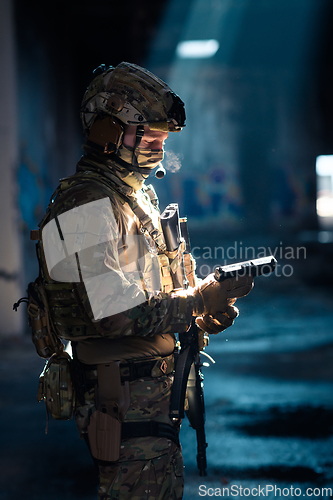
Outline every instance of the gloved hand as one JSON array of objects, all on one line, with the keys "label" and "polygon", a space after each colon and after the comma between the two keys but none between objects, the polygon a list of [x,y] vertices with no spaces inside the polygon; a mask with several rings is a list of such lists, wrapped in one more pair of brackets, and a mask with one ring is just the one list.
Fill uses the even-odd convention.
[{"label": "gloved hand", "polygon": [[199,328],[201,328],[205,332],[209,334],[217,334],[223,331],[229,327],[233,324],[234,320],[239,314],[238,308],[229,306],[227,312],[223,313],[217,313],[214,317],[210,315],[206,315],[202,317],[197,317],[196,322]]},{"label": "gloved hand", "polygon": [[[253,277],[249,276],[243,276],[235,278],[230,278],[221,282],[216,281],[213,273],[207,276],[194,290],[192,294],[194,298],[194,302],[193,315],[204,317],[208,315],[214,317],[217,321],[222,320],[222,324],[228,323],[228,319],[233,320],[238,314],[238,309],[233,306],[235,299],[245,296],[250,292],[253,286]],[[225,320],[220,314],[217,318],[217,313],[224,313]]]}]

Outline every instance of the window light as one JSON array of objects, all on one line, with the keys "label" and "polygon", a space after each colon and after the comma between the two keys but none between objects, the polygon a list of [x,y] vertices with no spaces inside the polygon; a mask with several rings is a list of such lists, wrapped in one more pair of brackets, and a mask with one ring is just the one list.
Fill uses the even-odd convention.
[{"label": "window light", "polygon": [[219,48],[219,42],[213,38],[208,40],[191,40],[179,42],[176,49],[176,53],[178,57],[183,59],[190,58],[208,58],[213,57]]}]

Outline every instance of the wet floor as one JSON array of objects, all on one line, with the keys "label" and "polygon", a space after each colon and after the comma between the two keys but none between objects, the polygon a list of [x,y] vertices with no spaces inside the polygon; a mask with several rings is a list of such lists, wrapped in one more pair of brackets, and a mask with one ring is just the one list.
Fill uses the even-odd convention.
[{"label": "wet floor", "polygon": [[308,287],[296,279],[264,282],[260,282],[258,277],[255,288],[251,295],[238,301],[241,314],[234,326],[225,333],[212,339],[207,350],[217,362],[205,370],[205,396],[206,400],[208,476],[202,479],[195,476],[195,451],[190,433],[195,432],[184,423],[182,432],[184,436],[183,442],[187,479],[185,499],[215,496],[229,496],[236,498],[263,496],[267,498],[305,496],[328,498],[333,494],[333,315],[333,295],[328,289]]},{"label": "wet floor", "polygon": [[[333,487],[333,295],[331,288],[311,287],[295,278],[271,278],[258,278],[255,289],[249,296],[238,301],[241,313],[234,326],[221,335],[212,337],[207,351],[217,362],[204,370],[205,387],[208,476],[199,478],[196,468],[195,434],[185,418],[181,433],[184,457],[186,485],[184,499],[223,496],[231,498],[257,497],[276,498],[293,498],[297,496],[328,498]],[[2,341],[0,354],[1,412],[0,500],[15,500],[22,498],[29,500],[95,500],[97,486],[96,473],[84,443],[79,440],[74,422],[62,422],[50,421],[48,435],[45,435],[46,416],[43,406],[36,401],[37,381],[44,362],[35,355],[33,346],[27,338],[19,341]]]}]

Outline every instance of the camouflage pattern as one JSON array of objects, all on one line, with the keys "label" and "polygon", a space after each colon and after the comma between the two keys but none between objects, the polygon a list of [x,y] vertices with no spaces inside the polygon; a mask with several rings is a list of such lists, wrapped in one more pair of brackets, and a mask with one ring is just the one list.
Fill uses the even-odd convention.
[{"label": "camouflage pattern", "polygon": [[44,401],[48,412],[55,420],[67,420],[72,418],[75,410],[75,394],[72,381],[71,366],[71,357],[65,352],[59,355],[55,354],[47,361],[39,379],[39,387],[37,397],[37,401]]},{"label": "camouflage pattern", "polygon": [[[152,420],[170,424],[169,409],[171,390],[174,375],[170,374],[159,377],[149,379],[145,378],[129,382],[131,403],[130,408],[127,412],[124,421],[127,422],[134,422]],[[141,437],[143,438],[128,439],[122,442],[120,457],[119,461],[138,460],[146,458],[151,459],[166,453],[170,447],[170,441],[164,438]],[[86,434],[91,415],[96,411],[95,400],[95,385],[84,393],[85,405],[77,405],[75,418],[81,438]],[[90,370],[87,374],[88,380],[92,377]],[[97,381],[97,370],[94,376]]]},{"label": "camouflage pattern", "polygon": [[[80,439],[85,439],[88,431],[87,431],[91,416],[96,410],[95,399],[95,387],[93,384],[84,394],[84,404],[77,403],[76,407],[75,416],[75,420],[79,433]],[[97,370],[95,370],[94,376],[97,381]]]},{"label": "camouflage pattern", "polygon": [[[163,160],[164,156],[164,150],[154,150],[143,148],[137,147],[135,150],[135,155],[137,163],[140,167],[149,168],[154,168]],[[133,152],[134,149],[123,144],[118,152],[118,156],[124,161],[131,165],[132,162]]]},{"label": "camouflage pattern", "polygon": [[[77,352],[80,353],[80,345],[89,339],[89,347],[79,359],[86,365],[94,365],[99,340],[109,341],[110,347],[106,349],[109,361],[123,359],[118,350],[115,360],[112,353],[113,344],[119,340],[119,345],[127,345],[124,351],[138,350],[137,357],[148,358],[155,345],[158,356],[161,343],[165,342],[169,350],[159,355],[168,355],[172,353],[175,343],[174,333],[186,330],[191,322],[193,307],[193,300],[180,292],[161,291],[161,281],[158,288],[147,279],[144,287],[128,281],[123,272],[125,266],[149,253],[159,256],[155,241],[147,231],[143,234],[141,228],[146,228],[148,219],[158,235],[160,230],[158,209],[151,202],[146,190],[135,193],[114,174],[117,166],[112,160],[99,160],[98,155],[89,154],[79,162],[76,174],[62,181],[54,196],[40,227],[41,234],[48,223],[78,207],[107,198],[111,207],[113,222],[122,238],[107,238],[104,242],[100,238],[96,261],[91,254],[84,255],[84,272],[89,273],[97,265],[115,271],[125,290],[131,290],[142,296],[142,303],[112,315],[98,318],[93,310],[91,297],[82,281],[70,284],[71,269],[66,257],[63,268],[56,263],[55,268],[64,281],[57,281],[45,258],[47,242],[42,239],[38,247],[41,275],[44,281],[51,322],[60,338],[78,341]],[[110,467],[100,467],[100,483],[99,500],[116,498],[127,499],[181,499],[183,487],[181,450],[169,439],[149,437],[122,440],[119,460]],[[171,424],[169,417],[170,394],[173,381],[173,374],[130,381],[130,406],[125,416],[125,422],[156,421]],[[85,402],[76,408],[75,418],[81,437],[87,436],[87,431],[91,417],[96,410],[94,378],[98,372],[91,377],[91,368],[87,372],[88,389],[84,395]],[[123,261],[126,238],[140,236],[141,243],[127,264]],[[101,210],[100,214],[93,213],[94,218],[100,215],[104,224],[96,223],[98,237],[114,228],[108,226],[108,213]],[[105,300],[112,302],[117,298],[105,294]],[[68,234],[76,232],[68,223]],[[141,338],[142,342],[141,349],[137,348]],[[50,241],[51,246],[59,243]]]},{"label": "camouflage pattern", "polygon": [[[75,285],[59,282],[51,278],[45,260],[45,242],[41,241],[40,256],[40,263],[50,310],[50,317],[59,337],[67,340],[103,337],[113,338],[154,336],[158,334],[167,333],[171,334],[186,330],[191,320],[193,308],[192,298],[180,294],[159,292],[149,293],[139,288],[133,289],[123,277],[121,258],[121,249],[124,243],[118,238],[113,238],[105,250],[105,262],[97,263],[107,270],[114,269],[120,280],[124,279],[124,290],[143,295],[140,304],[122,312],[96,320],[86,288],[82,282]],[[41,226],[42,232],[46,223],[78,206],[107,197],[111,203],[113,217],[115,218],[119,233],[125,237],[142,237],[141,224],[133,213],[131,206],[141,204],[146,200],[143,212],[147,209],[148,201],[141,192],[142,201],[118,179],[119,185],[115,184],[111,169],[112,161],[108,159],[108,166],[95,162],[81,161],[79,172],[62,182],[50,211]],[[158,211],[150,204],[152,222],[158,224]],[[147,246],[156,247],[146,234]],[[114,297],[105,297],[112,303]],[[63,272],[69,276],[67,267]],[[106,214],[101,212],[101,217],[105,218]],[[133,260],[139,259],[138,254]]]},{"label": "camouflage pattern", "polygon": [[[99,500],[121,499],[149,499],[153,500],[181,499],[183,490],[183,463],[180,449],[176,444],[165,438],[147,437],[127,439],[121,442],[120,458],[117,462],[108,466],[99,466],[100,475]],[[130,382],[131,405],[125,416],[125,422],[137,422],[151,420],[172,424],[168,416],[173,375],[166,375],[150,379],[146,378]],[[76,422],[82,438],[86,433],[90,418],[95,409],[94,388],[85,393],[85,405],[78,407],[76,413]],[[91,381],[98,375],[90,370],[87,374]]]},{"label": "camouflage pattern", "polygon": [[35,346],[37,354],[44,359],[51,357],[53,353],[61,354],[64,348],[64,345],[54,332],[54,328],[50,320],[48,303],[47,302],[45,289],[39,277],[33,282],[28,285],[28,305],[27,309],[29,320],[29,325],[31,328],[32,341]]},{"label": "camouflage pattern", "polygon": [[180,131],[184,125],[185,119],[184,105],[178,96],[174,94],[167,84],[144,68],[123,61],[116,68],[111,67],[95,78],[89,86],[84,96],[81,107],[81,116],[84,130],[87,135],[96,116],[101,114],[112,115],[125,124],[135,124],[140,125],[149,124],[151,129]]},{"label": "camouflage pattern", "polygon": [[100,484],[97,497],[101,500],[181,500],[183,496],[183,463],[180,449],[172,443],[170,452],[155,458],[148,460],[129,461],[119,462],[113,466],[105,467],[99,467],[100,473]]}]

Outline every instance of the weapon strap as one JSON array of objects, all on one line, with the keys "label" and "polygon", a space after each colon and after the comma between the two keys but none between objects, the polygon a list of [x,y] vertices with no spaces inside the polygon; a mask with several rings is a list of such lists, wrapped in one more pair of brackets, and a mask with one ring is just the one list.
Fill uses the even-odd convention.
[{"label": "weapon strap", "polygon": [[191,326],[185,334],[180,334],[181,350],[177,357],[176,367],[170,402],[170,419],[183,419],[185,415],[184,407],[186,391],[187,389],[189,408],[186,412],[191,426],[196,430],[197,438],[197,464],[200,472],[200,476],[205,476],[207,466],[205,450],[207,446],[205,435],[204,425],[205,421],[204,416],[204,403],[202,385],[202,376],[200,370],[200,356],[198,350],[198,328],[195,322],[195,318],[192,318]]},{"label": "weapon strap", "polygon": [[177,357],[176,367],[173,386],[171,395],[170,410],[170,418],[175,419],[181,419],[185,417],[184,409],[185,397],[187,384],[191,367],[195,359],[195,353],[194,349],[197,348],[198,343],[197,336],[197,326],[195,322],[195,318],[192,318],[192,322],[190,327],[186,333],[180,335],[181,345],[181,350]]},{"label": "weapon strap", "polygon": [[170,418],[175,419],[183,419],[185,415],[184,410],[185,399],[186,389],[188,378],[191,366],[194,360],[192,349],[190,345],[184,349],[183,348],[178,356],[175,373],[171,396],[170,407]]}]

